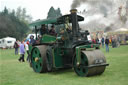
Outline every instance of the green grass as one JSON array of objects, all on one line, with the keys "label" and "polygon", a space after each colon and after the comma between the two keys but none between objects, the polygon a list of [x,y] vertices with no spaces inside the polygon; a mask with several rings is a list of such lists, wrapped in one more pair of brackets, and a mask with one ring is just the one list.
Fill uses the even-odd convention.
[{"label": "green grass", "polygon": [[122,46],[118,48],[110,48],[110,52],[108,53],[105,52],[105,47],[103,50],[103,48],[101,49],[104,53],[107,59],[107,61],[110,65],[108,66],[103,74],[99,76],[87,77],[81,77],[77,76],[73,70],[74,69],[70,70],[60,71],[48,73],[38,74],[40,73],[35,73],[29,66],[27,62],[23,63],[18,62],[19,55],[15,56],[14,53],[14,48],[13,50],[7,49],[9,50],[0,50],[0,85],[128,85],[128,45],[126,46]]}]

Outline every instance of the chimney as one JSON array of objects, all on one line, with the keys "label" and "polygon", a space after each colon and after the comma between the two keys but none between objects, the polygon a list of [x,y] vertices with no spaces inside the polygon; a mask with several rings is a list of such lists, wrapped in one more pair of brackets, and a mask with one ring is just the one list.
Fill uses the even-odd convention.
[{"label": "chimney", "polygon": [[77,9],[72,9],[70,10],[71,14],[72,26],[73,36],[76,37],[78,36],[78,24],[77,13]]}]

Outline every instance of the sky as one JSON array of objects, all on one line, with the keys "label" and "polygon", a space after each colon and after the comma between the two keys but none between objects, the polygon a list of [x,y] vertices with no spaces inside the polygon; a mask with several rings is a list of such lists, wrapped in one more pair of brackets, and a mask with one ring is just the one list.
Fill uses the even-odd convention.
[{"label": "sky", "polygon": [[4,9],[5,6],[8,8],[12,10],[13,9],[15,9],[16,10],[19,6],[23,8],[26,8],[27,12],[27,14],[31,15],[33,18],[33,20],[41,19],[45,19],[47,16],[47,14],[51,6],[52,6],[56,9],[59,7],[61,10],[62,14],[65,14],[69,13],[70,9],[71,9],[71,5],[73,0],[0,0],[0,11]]}]

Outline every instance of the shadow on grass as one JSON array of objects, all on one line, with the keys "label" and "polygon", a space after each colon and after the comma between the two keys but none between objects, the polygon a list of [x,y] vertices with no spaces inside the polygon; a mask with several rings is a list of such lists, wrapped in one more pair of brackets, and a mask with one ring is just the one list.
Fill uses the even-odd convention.
[{"label": "shadow on grass", "polygon": [[54,75],[55,75],[68,74],[69,72],[69,75],[72,71],[73,72],[75,71],[71,68],[69,69],[60,69],[54,70],[51,72],[47,72]]}]

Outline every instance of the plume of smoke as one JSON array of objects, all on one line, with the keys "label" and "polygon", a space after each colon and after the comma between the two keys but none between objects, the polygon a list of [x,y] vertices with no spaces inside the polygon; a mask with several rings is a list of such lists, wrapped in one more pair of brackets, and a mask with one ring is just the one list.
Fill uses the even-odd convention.
[{"label": "plume of smoke", "polygon": [[90,4],[93,8],[97,8],[101,10],[99,11],[104,14],[106,17],[107,15],[108,9],[106,8],[110,7],[111,9],[112,5],[112,1],[110,0],[73,0],[73,2],[71,6],[72,9],[76,8],[80,6],[85,3]]},{"label": "plume of smoke", "polygon": [[[72,2],[71,8],[77,8],[81,6],[81,5],[88,4],[91,6],[91,9],[87,10],[84,14],[82,11],[83,16],[85,16],[85,21],[83,25],[82,26],[82,27],[90,29],[95,30],[100,28],[105,30],[106,31],[114,30],[122,27],[128,27],[128,19],[127,21],[128,15],[128,0],[73,0],[73,4]],[[126,14],[127,16],[126,17],[122,17],[122,22],[120,19],[118,13],[118,8],[122,5],[123,5],[126,4],[127,11]],[[98,18],[93,15],[100,15],[98,14],[102,14],[101,17]],[[127,24],[122,24],[123,22]],[[93,27],[92,25],[93,23]],[[89,18],[91,19],[88,19]],[[89,20],[86,20],[87,19]],[[89,22],[86,22],[87,21]]]},{"label": "plume of smoke", "polygon": [[72,9],[79,7],[82,3],[86,2],[88,0],[73,0],[73,2],[71,6]]}]

